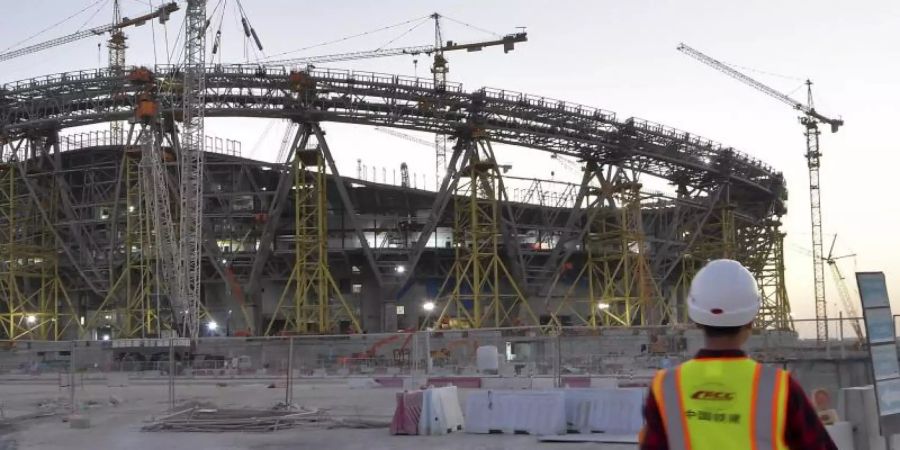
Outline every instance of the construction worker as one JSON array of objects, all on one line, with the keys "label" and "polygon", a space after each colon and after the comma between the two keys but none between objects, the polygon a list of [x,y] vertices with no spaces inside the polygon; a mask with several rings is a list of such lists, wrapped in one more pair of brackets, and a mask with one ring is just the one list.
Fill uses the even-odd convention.
[{"label": "construction worker", "polygon": [[687,303],[689,316],[704,332],[705,346],[694,358],[673,369],[660,371],[654,378],[644,409],[645,425],[640,435],[640,449],[717,450],[736,449],[759,450],[796,449],[808,450],[837,449],[799,384],[784,370],[763,365],[748,357],[741,349],[750,336],[753,322],[760,308],[760,295],[753,275],[737,261],[722,259],[711,261],[697,273],[692,283]]}]

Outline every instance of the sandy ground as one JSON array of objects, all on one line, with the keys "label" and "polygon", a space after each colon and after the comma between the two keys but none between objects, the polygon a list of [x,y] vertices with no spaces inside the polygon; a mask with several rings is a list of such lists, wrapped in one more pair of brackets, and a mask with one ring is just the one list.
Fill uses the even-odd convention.
[{"label": "sandy ground", "polygon": [[[111,449],[158,450],[253,449],[380,450],[429,448],[435,450],[464,449],[479,450],[632,449],[637,446],[590,443],[541,443],[531,435],[476,435],[459,433],[443,436],[391,436],[386,429],[329,429],[305,427],[266,433],[193,433],[143,432],[139,429],[155,416],[165,414],[168,409],[168,388],[163,380],[130,381],[127,387],[108,387],[101,381],[76,386],[76,402],[81,414],[90,418],[90,429],[72,429],[63,420],[64,414],[29,420],[12,420],[14,426],[0,427],[0,450],[53,449],[82,450]],[[346,381],[299,381],[295,382],[293,403],[304,407],[324,409],[336,417],[359,417],[389,421],[393,411],[397,389],[379,388],[348,389]],[[224,408],[269,408],[286,399],[282,381],[276,388],[269,388],[271,380],[213,380],[179,384],[176,394],[179,403],[193,401],[209,402]],[[68,407],[69,388],[58,386],[56,379],[39,381],[27,380],[0,380],[0,408],[7,419],[49,410],[65,411]],[[462,401],[468,392],[461,390]]]}]

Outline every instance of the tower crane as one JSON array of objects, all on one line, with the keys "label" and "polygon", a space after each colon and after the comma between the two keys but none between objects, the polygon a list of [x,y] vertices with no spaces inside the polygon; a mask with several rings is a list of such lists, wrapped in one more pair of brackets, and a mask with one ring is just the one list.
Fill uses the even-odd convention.
[{"label": "tower crane", "polygon": [[799,119],[804,128],[804,135],[806,139],[806,156],[809,172],[812,239],[817,340],[828,340],[827,311],[827,304],[825,299],[821,207],[819,169],[820,171],[819,123],[829,125],[832,133],[836,132],[844,124],[844,120],[828,118],[815,110],[811,88],[813,82],[806,80],[807,103],[805,104],[786,95],[685,44],[678,44],[677,50],[790,106],[802,114]]},{"label": "tower crane", "polygon": [[202,194],[203,170],[205,71],[206,0],[187,0],[184,35],[184,66],[181,150],[178,161],[180,179],[179,188],[180,211],[179,218],[179,233],[180,241],[176,287],[177,303],[187,304],[187,313],[183,325],[183,333],[195,340],[199,335],[201,243],[203,204]]},{"label": "tower crane", "polygon": [[859,341],[862,342],[864,338],[861,326],[858,320],[859,314],[855,307],[855,303],[851,299],[850,291],[837,263],[837,260],[857,256],[854,254],[850,254],[839,256],[833,256],[833,251],[835,246],[837,235],[833,238],[827,257],[823,260],[831,269],[832,275],[844,308],[851,320],[851,326]]},{"label": "tower crane", "polygon": [[399,131],[393,129],[387,128],[375,127],[374,129],[379,132],[393,136],[415,143],[422,145],[431,147],[433,143],[425,139]]},{"label": "tower crane", "polygon": [[[179,9],[177,3],[171,2],[159,7],[153,12],[134,18],[120,18],[116,17],[113,23],[81,31],[0,54],[0,62],[35,53],[66,44],[90,37],[111,33],[111,41],[121,42],[121,46],[116,46],[115,49],[124,51],[124,36],[116,37],[124,28],[141,26],[150,20],[158,18],[161,23],[165,23],[171,13]],[[110,47],[111,64],[119,59],[113,60],[113,46]],[[118,14],[118,3],[115,7],[116,14]]]},{"label": "tower crane", "polygon": [[436,54],[451,51],[458,51],[465,50],[469,52],[477,52],[486,47],[503,45],[505,54],[513,50],[516,43],[527,41],[527,33],[523,32],[512,33],[495,40],[466,43],[455,43],[449,40],[444,44],[426,45],[388,48],[375,50],[311,56],[282,59],[272,59],[266,60],[266,64],[283,65],[304,65],[326,63],[407,55]]},{"label": "tower crane", "polygon": [[[502,46],[505,54],[515,49],[515,43],[527,42],[527,33],[522,31],[505,35],[498,39],[466,43],[458,43],[448,40],[444,42],[441,26],[441,14],[433,13],[430,17],[434,22],[434,44],[428,45],[379,49],[375,50],[328,55],[323,55],[266,61],[269,63],[291,65],[313,64],[404,55],[433,55],[433,61],[431,69],[435,91],[441,92],[446,89],[447,74],[449,70],[448,60],[444,57],[445,52],[458,51],[476,52],[492,46]],[[435,179],[438,186],[441,184],[442,176],[446,171],[447,143],[447,136],[436,133],[433,145],[435,149]],[[442,105],[430,105],[436,109]]]}]

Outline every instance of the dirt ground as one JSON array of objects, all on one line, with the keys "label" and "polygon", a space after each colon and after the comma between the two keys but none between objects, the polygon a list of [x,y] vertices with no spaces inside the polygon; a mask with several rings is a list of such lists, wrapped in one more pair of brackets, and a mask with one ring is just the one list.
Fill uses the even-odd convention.
[{"label": "dirt ground", "polygon": [[[201,433],[143,432],[140,428],[169,410],[167,385],[164,380],[133,380],[125,387],[108,387],[105,381],[77,383],[75,391],[78,413],[89,418],[92,425],[87,429],[72,429],[63,419],[68,416],[70,390],[60,386],[56,378],[39,380],[0,380],[0,405],[6,426],[0,426],[0,450],[55,449],[78,450],[117,449],[149,450],[264,449],[366,450],[407,449],[527,450],[632,449],[637,446],[593,443],[541,443],[532,435],[474,435],[461,432],[443,436],[390,436],[387,428],[363,429],[328,429],[323,426],[309,426],[265,433]],[[293,403],[307,408],[323,409],[331,416],[389,422],[393,411],[397,389],[381,388],[350,389],[346,380],[297,380],[294,388]],[[177,403],[198,402],[212,403],[221,408],[248,408],[267,409],[285,400],[284,382],[268,380],[204,380],[179,383],[176,390]],[[467,390],[460,390],[461,401],[465,400]],[[39,414],[48,414],[42,417],[28,418]]]}]

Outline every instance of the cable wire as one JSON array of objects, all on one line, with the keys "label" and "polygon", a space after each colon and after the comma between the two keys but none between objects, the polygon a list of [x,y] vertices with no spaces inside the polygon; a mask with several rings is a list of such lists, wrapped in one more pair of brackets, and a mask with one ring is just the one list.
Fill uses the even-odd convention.
[{"label": "cable wire", "polygon": [[470,28],[484,33],[490,34],[497,37],[502,37],[502,35],[495,32],[478,27],[452,18],[444,15],[440,15],[441,19],[445,19]]},{"label": "cable wire", "polygon": [[781,74],[773,72],[766,71],[727,62],[721,61],[722,63],[735,69],[739,69],[764,75],[776,77],[796,81],[800,81],[804,82],[807,80],[805,78],[801,78],[794,76]]},{"label": "cable wire", "polygon": [[89,5],[75,13],[60,21],[55,23],[44,29],[6,48],[0,52],[5,52],[31,40],[60,25],[68,21],[77,16],[101,2],[107,0],[97,0]]},{"label": "cable wire", "polygon": [[77,28],[75,32],[79,32],[83,30],[88,23],[105,7],[106,7],[109,1],[110,0],[104,0],[104,2],[89,16],[87,20],[86,20]]},{"label": "cable wire", "polygon": [[[155,21],[151,19],[150,23],[151,27],[151,33],[153,52],[154,66],[158,65],[157,50],[157,46],[155,30]],[[155,9],[152,0],[148,0],[151,10]]]},{"label": "cable wire", "polygon": [[296,53],[315,48],[342,42],[359,37],[368,35],[405,25],[424,19],[430,18],[430,14],[429,16],[419,17],[396,24],[376,29],[371,30],[357,34],[343,37],[338,39],[327,41],[317,44],[293,50],[270,55],[266,59],[268,60],[277,57],[293,53]]},{"label": "cable wire", "polygon": [[377,51],[381,50],[413,31],[417,28],[424,24],[427,19],[421,19],[421,21],[401,34],[390,40],[384,44],[374,50]]}]

